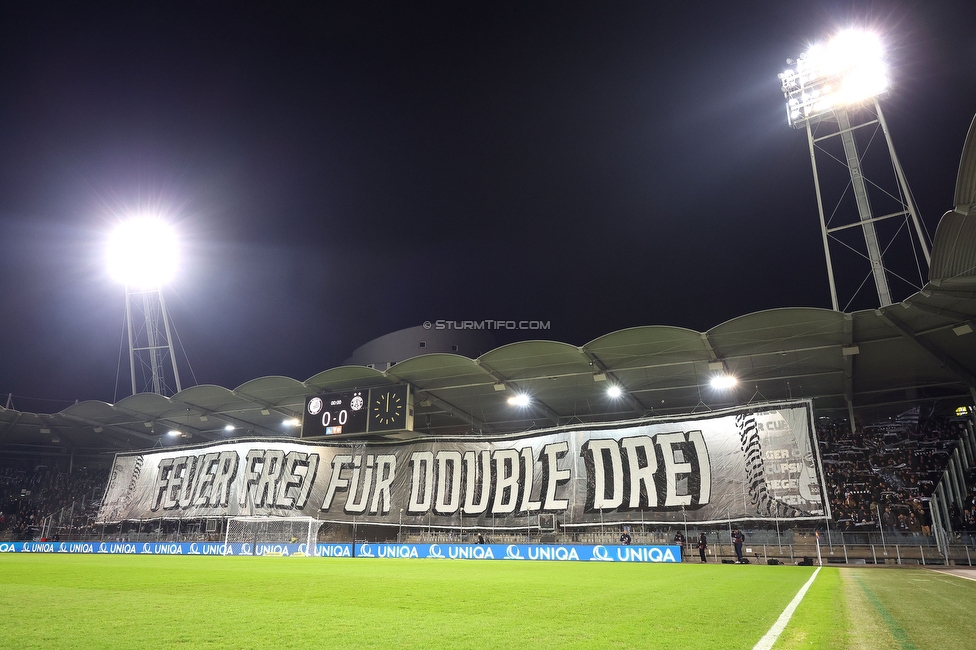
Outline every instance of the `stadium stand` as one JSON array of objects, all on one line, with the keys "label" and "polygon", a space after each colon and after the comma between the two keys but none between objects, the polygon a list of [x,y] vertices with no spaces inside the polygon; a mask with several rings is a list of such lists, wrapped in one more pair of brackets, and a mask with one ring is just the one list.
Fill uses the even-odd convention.
[{"label": "stadium stand", "polygon": [[852,433],[845,422],[835,422],[823,419],[818,423],[818,436],[834,522],[844,532],[873,531],[883,527],[886,532],[917,536],[931,527],[928,503],[938,481],[945,470],[949,455],[956,444],[963,423],[950,421],[946,417],[918,420],[917,409],[914,414],[857,428]]},{"label": "stadium stand", "polygon": [[0,467],[0,539],[11,540],[41,539],[46,519],[53,524],[53,517],[58,517],[58,535],[73,536],[82,527],[93,519],[108,477],[108,468],[65,467],[62,462],[39,459],[35,460],[5,461]]}]

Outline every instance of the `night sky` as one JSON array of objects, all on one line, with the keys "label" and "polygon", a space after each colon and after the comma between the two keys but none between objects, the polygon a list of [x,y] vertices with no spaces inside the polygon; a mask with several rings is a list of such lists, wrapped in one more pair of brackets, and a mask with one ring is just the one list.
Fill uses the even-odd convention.
[{"label": "night sky", "polygon": [[[183,247],[182,270],[165,295],[196,381],[230,387],[266,374],[305,378],[342,362],[358,346],[382,334],[429,320],[538,319],[552,324],[545,337],[578,345],[620,328],[661,323],[703,330],[752,311],[785,306],[830,306],[806,137],[788,127],[777,73],[812,42],[844,26],[869,26],[883,33],[892,70],[893,92],[882,102],[895,144],[928,231],[951,206],[959,155],[976,107],[976,2],[968,1],[826,2],[758,3],[480,3],[369,5],[357,2],[332,10],[311,3],[2,3],[0,24],[0,392],[20,410],[52,412],[78,399],[114,400],[123,318],[123,289],[106,278],[102,256],[107,232],[128,213],[156,211],[177,224]],[[500,332],[499,344],[532,336]],[[117,398],[126,395],[127,373],[123,372]],[[184,366],[184,385],[195,383]]]}]

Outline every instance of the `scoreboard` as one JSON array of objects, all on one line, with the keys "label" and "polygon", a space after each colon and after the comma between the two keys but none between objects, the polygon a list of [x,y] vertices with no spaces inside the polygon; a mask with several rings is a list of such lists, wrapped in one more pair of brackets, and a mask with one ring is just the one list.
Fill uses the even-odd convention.
[{"label": "scoreboard", "polygon": [[301,434],[302,438],[347,434],[413,430],[413,404],[411,392],[407,383],[392,386],[360,390],[346,393],[329,393],[312,396],[306,399]]}]

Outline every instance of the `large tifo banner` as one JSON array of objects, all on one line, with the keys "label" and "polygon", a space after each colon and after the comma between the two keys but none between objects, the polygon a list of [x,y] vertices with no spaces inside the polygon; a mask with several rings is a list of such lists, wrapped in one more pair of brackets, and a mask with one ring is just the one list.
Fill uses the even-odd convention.
[{"label": "large tifo banner", "polygon": [[98,518],[100,522],[161,518],[196,518],[238,516],[310,516],[327,522],[390,525],[514,529],[582,526],[612,523],[714,522],[741,519],[798,519],[827,517],[820,461],[814,435],[811,402],[793,402],[697,415],[603,426],[589,425],[505,437],[433,438],[413,442],[351,443],[262,439],[117,455]]}]

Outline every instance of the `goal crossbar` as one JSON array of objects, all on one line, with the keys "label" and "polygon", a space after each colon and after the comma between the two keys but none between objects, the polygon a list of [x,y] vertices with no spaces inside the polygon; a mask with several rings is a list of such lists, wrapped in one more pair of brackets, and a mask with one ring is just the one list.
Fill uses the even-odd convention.
[{"label": "goal crossbar", "polygon": [[324,523],[312,517],[252,517],[229,517],[227,521],[224,544],[227,548],[234,543],[249,543],[254,549],[260,544],[304,544],[307,550],[306,555],[314,555],[313,549],[317,539],[319,527]]}]

